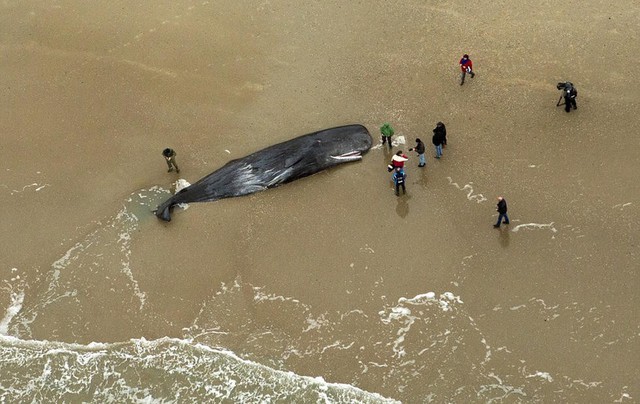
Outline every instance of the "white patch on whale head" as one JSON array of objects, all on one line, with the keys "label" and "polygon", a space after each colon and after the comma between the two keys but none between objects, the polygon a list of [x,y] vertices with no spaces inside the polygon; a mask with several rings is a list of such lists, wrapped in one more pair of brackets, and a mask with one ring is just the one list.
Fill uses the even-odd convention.
[{"label": "white patch on whale head", "polygon": [[362,158],[361,152],[357,151],[352,151],[340,155],[338,156],[331,156],[332,160],[333,159],[344,161],[351,161],[363,159]]}]

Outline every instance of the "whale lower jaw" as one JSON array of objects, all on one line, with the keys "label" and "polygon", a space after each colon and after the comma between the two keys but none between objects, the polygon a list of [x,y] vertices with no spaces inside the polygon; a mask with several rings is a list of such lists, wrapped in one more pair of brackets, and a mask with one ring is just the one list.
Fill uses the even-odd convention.
[{"label": "whale lower jaw", "polygon": [[354,151],[352,152],[347,153],[337,156],[331,156],[331,158],[336,160],[343,161],[353,161],[362,159],[362,153],[358,151]]}]

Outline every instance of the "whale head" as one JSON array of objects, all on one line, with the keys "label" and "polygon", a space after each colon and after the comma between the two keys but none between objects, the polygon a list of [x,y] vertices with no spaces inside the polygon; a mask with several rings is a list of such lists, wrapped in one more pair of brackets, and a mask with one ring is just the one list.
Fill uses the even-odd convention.
[{"label": "whale head", "polygon": [[317,155],[319,156],[325,156],[327,165],[331,165],[358,160],[372,147],[372,139],[367,129],[361,125],[348,125],[330,130],[325,133],[319,132],[316,140],[325,152]]}]

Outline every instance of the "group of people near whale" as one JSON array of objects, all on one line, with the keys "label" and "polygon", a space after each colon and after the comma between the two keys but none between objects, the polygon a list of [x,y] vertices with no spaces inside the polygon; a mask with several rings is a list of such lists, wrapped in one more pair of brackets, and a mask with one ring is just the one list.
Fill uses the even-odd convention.
[{"label": "group of people near whale", "polygon": [[[392,172],[392,180],[395,185],[395,194],[399,197],[399,189],[402,188],[404,194],[406,194],[406,173],[404,169],[405,163],[409,158],[400,150],[393,155],[391,161],[387,167],[389,172]],[[433,130],[432,142],[435,148],[435,158],[440,159],[443,154],[443,148],[445,148],[447,143],[446,132],[446,127],[443,122],[438,122]],[[410,148],[409,151],[415,151],[419,158],[419,162],[418,167],[426,167],[426,147],[424,143],[420,138],[416,138],[416,143],[415,147]],[[380,129],[382,140],[382,145],[388,144],[390,151],[392,148],[392,137],[395,132],[390,123],[384,123]]]},{"label": "group of people near whale", "polygon": [[[213,201],[220,199],[245,195],[277,186],[315,173],[342,163],[358,160],[372,147],[372,137],[363,125],[353,124],[322,130],[271,146],[240,159],[230,161],[222,167],[191,185],[182,189],[159,206],[155,212],[157,217],[167,222],[171,220],[171,212],[174,206],[181,203]],[[404,166],[408,158],[401,150],[393,156],[388,168],[389,172],[393,171],[392,177],[395,187],[395,194],[399,196],[400,187],[406,193],[406,174]],[[556,85],[563,93],[557,105],[565,105],[566,112],[577,108],[576,102],[577,90],[572,83],[566,82]],[[440,159],[447,144],[446,127],[442,122],[438,122],[433,132],[432,142],[435,148],[436,159]],[[464,54],[459,63],[461,71],[460,85],[464,84],[467,75],[474,77],[473,64],[468,54]],[[394,131],[390,124],[386,123],[380,127],[382,146],[387,144],[391,151]],[[503,197],[498,197],[497,210],[499,214],[498,221],[494,227],[500,227],[501,222],[509,224],[506,202]],[[417,138],[415,147],[408,150],[417,152],[419,159],[419,167],[426,167],[426,146],[421,139]],[[169,171],[180,172],[175,160],[176,152],[168,147],[163,152]],[[565,103],[561,104],[563,98]]]}]

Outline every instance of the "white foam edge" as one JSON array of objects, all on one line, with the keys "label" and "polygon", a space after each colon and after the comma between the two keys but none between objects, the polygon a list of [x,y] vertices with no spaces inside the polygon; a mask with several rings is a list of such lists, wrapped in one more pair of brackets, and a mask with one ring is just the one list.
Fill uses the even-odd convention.
[{"label": "white foam edge", "polygon": [[183,345],[187,345],[200,350],[226,356],[241,363],[274,373],[284,377],[298,377],[311,383],[319,385],[319,389],[325,389],[329,387],[348,390],[372,396],[373,398],[384,401],[395,403],[400,403],[399,401],[382,396],[378,393],[366,391],[352,385],[343,383],[328,382],[321,376],[311,376],[299,375],[291,371],[285,371],[274,369],[265,365],[241,358],[231,351],[213,348],[200,343],[196,343],[191,339],[183,339],[167,337],[163,337],[155,340],[147,340],[144,338],[134,339],[124,342],[109,343],[93,342],[86,344],[70,343],[42,340],[23,340],[12,336],[0,335],[0,343],[5,346],[10,346],[19,348],[38,349],[45,349],[49,352],[64,352],[68,353],[91,352],[98,353],[110,349],[115,349],[126,346],[132,343],[147,345],[151,347],[165,343],[171,343]]},{"label": "white foam edge", "polygon": [[21,291],[15,292],[11,291],[11,295],[10,297],[11,301],[5,315],[0,322],[0,335],[7,335],[9,326],[12,320],[19,312],[21,310],[25,295],[24,291],[20,290]]}]

